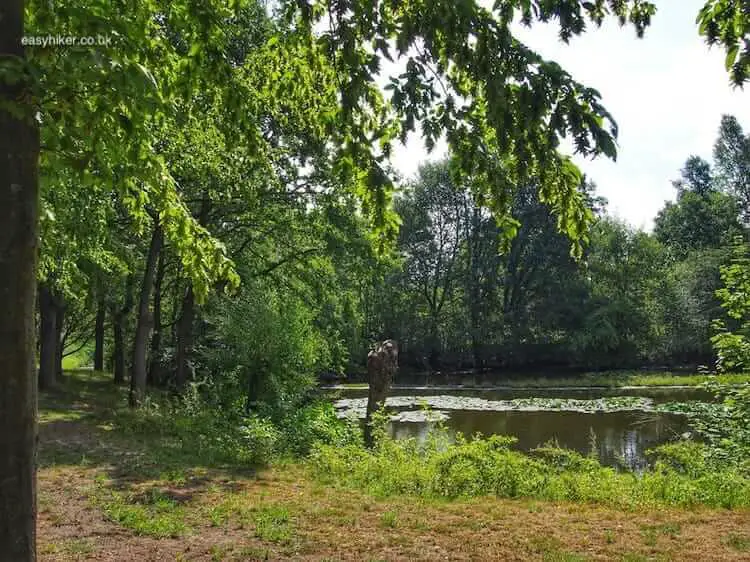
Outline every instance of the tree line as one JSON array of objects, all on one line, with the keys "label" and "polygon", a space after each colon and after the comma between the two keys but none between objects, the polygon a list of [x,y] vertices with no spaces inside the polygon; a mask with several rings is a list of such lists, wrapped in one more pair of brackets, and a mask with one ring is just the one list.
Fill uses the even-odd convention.
[{"label": "tree line", "polygon": [[513,193],[513,215],[518,221],[514,238],[508,240],[488,209],[466,187],[468,179],[453,172],[450,160],[423,166],[418,176],[395,202],[402,222],[398,240],[399,264],[387,273],[381,294],[381,312],[375,322],[382,332],[392,334],[401,342],[402,362],[423,370],[495,368],[516,369],[554,367],[585,369],[631,368],[645,366],[714,366],[715,356],[711,342],[713,322],[727,318],[716,291],[722,287],[720,268],[729,264],[735,246],[746,241],[748,198],[750,187],[750,140],[735,117],[726,115],[721,119],[711,164],[698,156],[689,156],[674,183],[676,201],[666,203],[655,218],[653,232],[640,231],[608,215],[605,201],[596,196],[594,186],[584,180],[578,189],[595,219],[581,257],[571,256],[569,240],[559,232],[554,213],[540,201],[536,184],[522,185]]}]

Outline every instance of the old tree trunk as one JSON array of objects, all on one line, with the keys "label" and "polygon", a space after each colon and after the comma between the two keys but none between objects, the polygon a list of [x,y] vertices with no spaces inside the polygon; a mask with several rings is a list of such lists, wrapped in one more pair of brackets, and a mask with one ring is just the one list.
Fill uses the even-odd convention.
[{"label": "old tree trunk", "polygon": [[133,306],[133,291],[134,279],[131,274],[126,280],[125,289],[124,303],[121,307],[113,303],[112,313],[113,343],[113,358],[114,380],[114,384],[120,384],[124,382],[126,373],[125,342],[126,321],[131,309]]},{"label": "old tree trunk", "polygon": [[95,339],[94,362],[94,370],[99,371],[104,371],[104,346],[106,311],[106,309],[103,295],[100,288],[100,293],[97,297],[97,312],[95,322]]},{"label": "old tree trunk", "polygon": [[368,354],[367,364],[369,388],[364,433],[365,446],[370,447],[374,446],[373,425],[373,415],[385,405],[393,377],[398,367],[398,346],[395,340],[386,340],[378,345]]},{"label": "old tree trunk", "polygon": [[41,283],[38,290],[38,302],[40,321],[40,341],[38,381],[39,389],[48,390],[54,387],[57,381],[57,375],[59,359],[60,335],[58,330],[61,326],[61,311],[51,290]]},{"label": "old tree trunk", "polygon": [[[23,0],[4,0],[0,5],[0,62],[9,72],[0,73],[0,311],[0,448],[0,561],[22,562],[35,560],[35,461],[37,380],[35,371],[34,314],[36,282],[38,191],[38,133],[33,118],[27,80],[22,78],[19,68],[24,55],[21,43],[23,32],[24,4]],[[17,110],[9,113],[7,107]]]},{"label": "old tree trunk", "polygon": [[145,395],[148,365],[147,361],[149,337],[153,321],[149,307],[157,264],[157,260],[163,243],[163,235],[160,225],[155,225],[146,261],[146,265],[139,299],[136,323],[136,329],[134,341],[129,402],[131,406],[137,406]]}]

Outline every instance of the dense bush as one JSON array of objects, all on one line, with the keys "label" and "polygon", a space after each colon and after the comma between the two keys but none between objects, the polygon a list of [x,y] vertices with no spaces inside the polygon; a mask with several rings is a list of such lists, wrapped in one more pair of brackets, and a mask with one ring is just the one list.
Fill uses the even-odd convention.
[{"label": "dense bush", "polygon": [[189,455],[199,462],[207,464],[263,465],[282,457],[299,457],[308,454],[316,443],[340,446],[362,441],[358,427],[338,419],[331,404],[323,401],[315,401],[275,418],[254,413],[246,414],[241,406],[218,408],[214,399],[215,393],[206,390],[205,385],[191,384],[183,396],[167,398],[155,395],[137,410],[117,410],[114,422],[122,430],[144,440],[151,440],[155,446],[163,450],[170,449],[176,454]]}]

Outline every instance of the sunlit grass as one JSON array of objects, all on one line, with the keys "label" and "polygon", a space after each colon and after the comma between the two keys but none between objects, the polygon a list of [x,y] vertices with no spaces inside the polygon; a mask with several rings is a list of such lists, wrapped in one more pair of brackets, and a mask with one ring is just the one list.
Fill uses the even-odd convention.
[{"label": "sunlit grass", "polygon": [[120,492],[100,483],[92,496],[92,503],[101,509],[107,518],[115,522],[139,535],[143,535],[161,538],[182,536],[189,530],[185,520],[186,514],[186,509],[175,500],[155,489],[151,490],[140,497],[131,492]]}]

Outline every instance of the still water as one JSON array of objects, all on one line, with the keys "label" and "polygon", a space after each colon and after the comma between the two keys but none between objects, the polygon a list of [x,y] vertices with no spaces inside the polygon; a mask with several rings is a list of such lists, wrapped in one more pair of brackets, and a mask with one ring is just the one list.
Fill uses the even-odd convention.
[{"label": "still water", "polygon": [[[710,395],[699,389],[652,388],[608,389],[586,388],[548,389],[489,389],[398,387],[391,390],[388,406],[395,416],[390,425],[391,435],[397,438],[416,438],[423,441],[436,422],[433,418],[438,418],[452,436],[458,431],[469,437],[477,433],[513,435],[518,438],[518,449],[528,450],[553,440],[562,446],[587,454],[594,451],[603,464],[638,471],[648,465],[646,450],[678,438],[689,429],[687,421],[683,416],[652,411],[653,406],[661,403],[710,400]],[[335,404],[341,416],[364,417],[367,389],[343,390]],[[428,405],[432,413],[425,415],[422,404]]]}]

